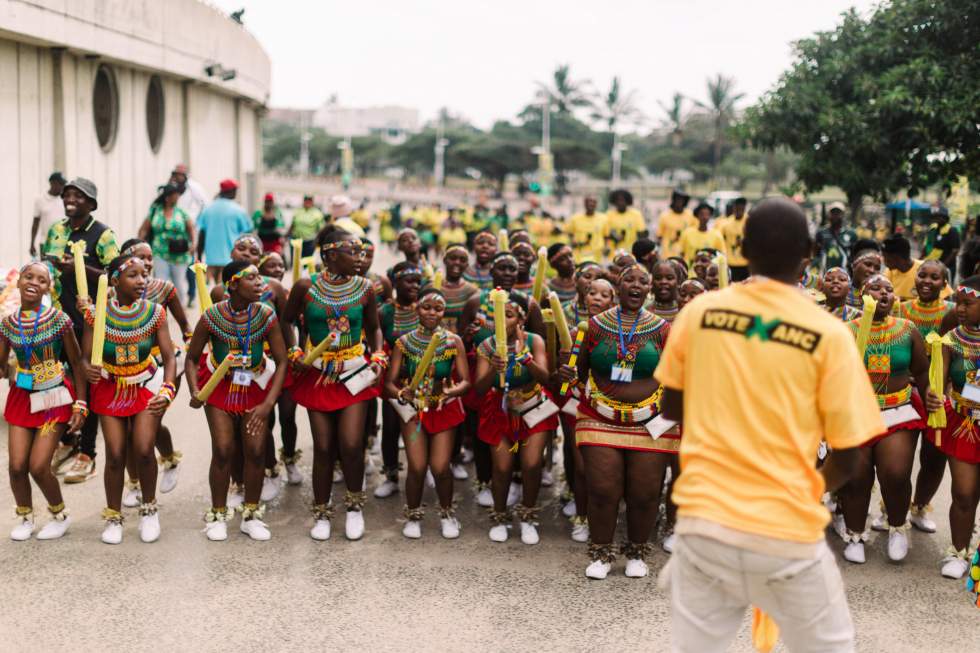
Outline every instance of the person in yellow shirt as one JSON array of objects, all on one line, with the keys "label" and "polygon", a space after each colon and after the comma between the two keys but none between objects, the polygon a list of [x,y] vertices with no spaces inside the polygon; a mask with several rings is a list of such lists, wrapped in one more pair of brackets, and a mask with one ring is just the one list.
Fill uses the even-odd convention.
[{"label": "person in yellow shirt", "polygon": [[576,262],[582,262],[587,260],[601,261],[603,256],[603,236],[605,229],[605,215],[596,211],[598,203],[594,196],[585,196],[584,201],[584,212],[572,216],[565,225],[565,230],[570,236]]},{"label": "person in yellow shirt", "polygon": [[669,258],[683,255],[680,246],[680,236],[687,227],[694,227],[698,225],[698,221],[686,207],[690,200],[690,196],[678,190],[674,190],[671,195],[669,208],[663,211],[658,218],[656,234],[660,242],[660,254],[662,258]]},{"label": "person in yellow shirt", "polygon": [[614,251],[621,248],[630,251],[637,239],[648,236],[648,228],[641,212],[633,207],[633,195],[625,189],[612,190],[608,197],[610,207],[606,214],[604,235],[607,243],[607,250]]},{"label": "person in yellow shirt", "polygon": [[526,224],[528,231],[531,235],[534,242],[537,246],[550,246],[554,241],[553,233],[555,225],[555,221],[549,213],[545,211],[538,215],[527,215]]},{"label": "person in yellow shirt", "polygon": [[696,208],[694,213],[698,223],[696,227],[688,227],[682,232],[679,243],[682,255],[689,266],[693,264],[697,251],[704,249],[712,249],[728,256],[724,237],[718,232],[707,227],[713,213],[712,207],[705,203],[701,203]]},{"label": "person in yellow shirt", "polygon": [[742,253],[742,244],[744,231],[747,202],[745,197],[737,197],[733,203],[733,213],[722,226],[720,230],[725,242],[727,259],[732,281],[737,282],[745,280],[748,276],[747,262]]},{"label": "person in yellow shirt", "polygon": [[439,227],[437,231],[437,247],[440,252],[444,252],[448,249],[449,245],[456,244],[466,245],[466,233],[460,222],[456,218],[456,211],[451,207],[447,217]]},{"label": "person in yellow shirt", "polygon": [[711,225],[712,228],[722,233],[725,226],[732,218],[734,213],[734,202],[730,202],[726,203],[724,215],[720,216],[713,221]]},{"label": "person in yellow shirt", "polygon": [[[755,206],[746,221],[743,251],[755,280],[698,296],[675,319],[654,377],[664,386],[663,409],[666,419],[683,422],[679,475],[671,495],[678,508],[675,549],[665,573],[672,601],[672,651],[725,651],[742,625],[747,606],[755,605],[775,621],[788,650],[854,650],[854,631],[839,571],[823,532],[831,517],[820,501],[825,490],[834,491],[848,481],[860,461],[861,445],[887,430],[848,326],[822,309],[797,288],[800,268],[811,247],[804,211],[787,198],[769,198]],[[814,467],[820,442],[826,441],[832,450],[819,470]]]}]

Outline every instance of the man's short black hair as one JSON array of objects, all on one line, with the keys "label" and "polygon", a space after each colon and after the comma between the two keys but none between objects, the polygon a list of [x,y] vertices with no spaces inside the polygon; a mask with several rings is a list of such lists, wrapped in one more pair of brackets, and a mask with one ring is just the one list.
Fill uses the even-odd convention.
[{"label": "man's short black hair", "polygon": [[753,266],[753,273],[771,276],[797,275],[800,269],[803,259],[810,255],[811,240],[804,212],[796,203],[785,197],[771,197],[761,201],[750,210],[744,229],[743,254]]},{"label": "man's short black hair", "polygon": [[883,253],[896,255],[904,259],[910,258],[911,254],[911,245],[908,239],[899,234],[894,234],[886,238],[882,243],[882,249]]},{"label": "man's short black hair", "polygon": [[649,254],[657,249],[656,244],[651,240],[647,238],[639,238],[632,246],[632,255],[638,260],[642,260]]}]

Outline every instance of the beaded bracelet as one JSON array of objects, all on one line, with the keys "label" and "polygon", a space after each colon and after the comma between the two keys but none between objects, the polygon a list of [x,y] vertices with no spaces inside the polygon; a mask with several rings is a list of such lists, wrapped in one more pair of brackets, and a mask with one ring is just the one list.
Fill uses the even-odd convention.
[{"label": "beaded bracelet", "polygon": [[516,362],[520,363],[522,365],[526,365],[533,360],[533,356],[529,351],[525,351],[524,354],[519,357]]},{"label": "beaded bracelet", "polygon": [[79,400],[75,400],[72,406],[72,411],[80,413],[83,417],[87,417],[90,411],[89,410],[88,403],[84,400],[77,399]]},{"label": "beaded bracelet", "polygon": [[185,331],[183,334],[184,342],[188,342],[192,339],[193,335],[193,331]]},{"label": "beaded bracelet", "polygon": [[172,402],[176,395],[176,387],[174,383],[164,382],[159,390],[158,395],[163,397],[167,400],[168,404]]},{"label": "beaded bracelet", "polygon": [[304,357],[304,353],[302,349],[298,346],[293,345],[289,350],[287,357],[289,361],[294,363],[300,361]]},{"label": "beaded bracelet", "polygon": [[388,365],[389,361],[387,354],[383,352],[374,352],[370,359],[371,363],[377,363],[382,369],[386,369]]}]

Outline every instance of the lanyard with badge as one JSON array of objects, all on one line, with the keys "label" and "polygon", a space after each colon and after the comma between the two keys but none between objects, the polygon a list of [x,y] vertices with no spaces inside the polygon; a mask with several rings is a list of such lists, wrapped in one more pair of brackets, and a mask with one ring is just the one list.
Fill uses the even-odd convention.
[{"label": "lanyard with badge", "polygon": [[975,403],[980,404],[980,384],[977,383],[976,374],[977,359],[971,359],[964,356],[964,363],[973,367],[973,369],[967,372],[965,381],[960,395],[967,400]]},{"label": "lanyard with badge", "polygon": [[245,337],[243,338],[236,328],[236,336],[241,347],[241,369],[236,369],[233,374],[233,384],[241,386],[250,386],[254,376],[252,370],[249,369],[251,361],[251,350],[250,350],[252,335],[252,311],[253,305],[249,304],[247,311],[247,325]]},{"label": "lanyard with badge", "polygon": [[632,381],[633,369],[636,360],[636,356],[635,352],[631,352],[629,347],[632,343],[635,336],[636,329],[640,321],[640,315],[638,314],[629,332],[628,336],[624,337],[621,308],[617,307],[617,334],[618,338],[617,355],[617,364],[611,367],[611,380],[615,382],[628,383]]},{"label": "lanyard with badge", "polygon": [[31,332],[31,337],[29,340],[24,331],[22,319],[22,313],[18,310],[17,324],[19,332],[20,340],[25,352],[25,364],[26,370],[22,370],[18,369],[16,376],[16,386],[24,390],[29,391],[33,390],[33,374],[31,362],[38,328],[41,315],[41,310],[39,309],[36,314],[34,325]]}]

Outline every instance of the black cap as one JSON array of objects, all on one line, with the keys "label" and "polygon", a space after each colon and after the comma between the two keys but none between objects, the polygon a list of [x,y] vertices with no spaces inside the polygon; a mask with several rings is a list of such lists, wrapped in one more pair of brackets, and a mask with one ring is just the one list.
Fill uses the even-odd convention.
[{"label": "black cap", "polygon": [[63,174],[59,171],[55,171],[49,176],[48,181],[51,182],[57,182],[63,184],[65,184],[67,181]]},{"label": "black cap", "polygon": [[706,208],[710,211],[712,215],[715,213],[714,209],[711,205],[704,202],[700,202],[696,207],[693,212],[696,216],[699,211]]},{"label": "black cap", "polygon": [[690,195],[680,189],[673,189],[671,195],[671,199],[678,198],[690,199]]}]

